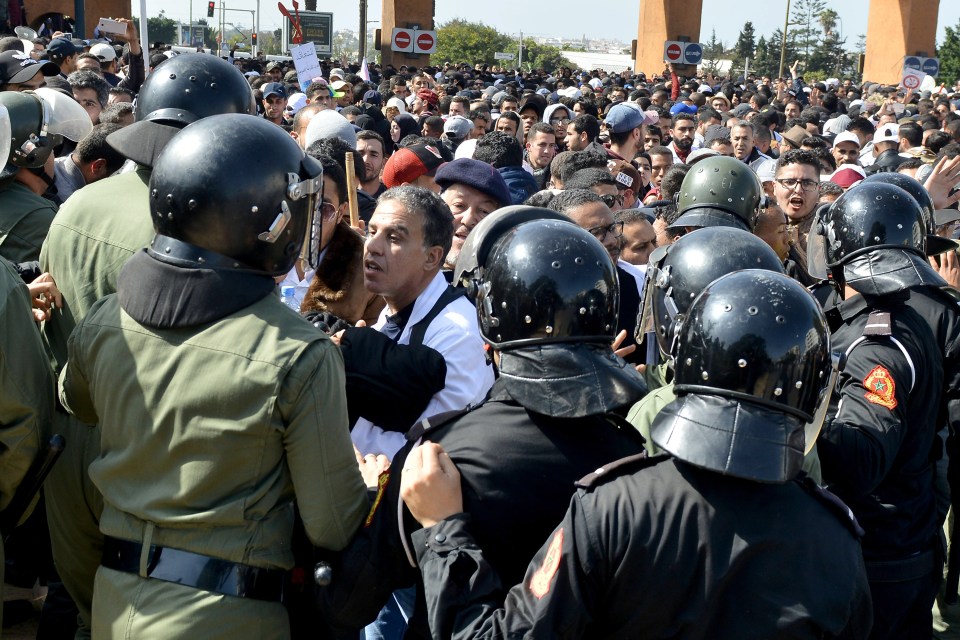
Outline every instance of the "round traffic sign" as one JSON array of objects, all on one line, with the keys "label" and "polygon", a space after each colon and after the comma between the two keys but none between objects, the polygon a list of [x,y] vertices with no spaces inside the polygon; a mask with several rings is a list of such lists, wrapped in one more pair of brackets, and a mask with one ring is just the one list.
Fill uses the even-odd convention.
[{"label": "round traffic sign", "polygon": [[669,62],[676,62],[680,60],[682,53],[682,48],[677,44],[675,43],[668,46],[666,50],[666,56]]},{"label": "round traffic sign", "polygon": [[904,59],[904,67],[911,68],[919,70],[921,69],[921,58],[914,56],[909,56]]},{"label": "round traffic sign", "polygon": [[914,75],[906,75],[903,79],[903,84],[905,88],[910,89],[917,89],[920,85],[921,81],[920,78]]},{"label": "round traffic sign", "polygon": [[434,38],[431,34],[427,33],[420,33],[417,37],[416,45],[418,49],[425,50],[429,50],[433,48],[434,44]]},{"label": "round traffic sign", "polygon": [[409,47],[411,43],[411,36],[409,32],[405,31],[398,31],[394,38],[394,43],[396,47],[401,49]]},{"label": "round traffic sign", "polygon": [[702,47],[697,43],[689,43],[684,50],[684,55],[685,63],[690,64],[698,64],[701,62],[703,53]]},{"label": "round traffic sign", "polygon": [[921,70],[928,75],[933,76],[937,76],[939,72],[939,60],[936,58],[927,58],[923,60],[921,66]]}]

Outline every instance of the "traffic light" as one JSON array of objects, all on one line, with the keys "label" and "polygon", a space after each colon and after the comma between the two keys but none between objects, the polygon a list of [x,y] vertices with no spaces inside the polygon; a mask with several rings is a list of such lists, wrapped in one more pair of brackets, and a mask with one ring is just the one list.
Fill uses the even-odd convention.
[{"label": "traffic light", "polygon": [[215,2],[214,1],[210,1],[209,3],[208,1],[207,12],[207,17],[211,19],[214,15],[215,6]]},{"label": "traffic light", "polygon": [[258,45],[257,44],[257,39],[258,37],[256,32],[252,32],[251,35],[251,44],[254,46]]}]

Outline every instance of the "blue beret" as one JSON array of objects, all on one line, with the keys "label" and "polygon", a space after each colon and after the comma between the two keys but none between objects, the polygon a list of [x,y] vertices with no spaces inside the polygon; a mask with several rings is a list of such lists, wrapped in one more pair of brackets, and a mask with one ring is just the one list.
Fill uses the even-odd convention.
[{"label": "blue beret", "polygon": [[502,207],[512,204],[511,194],[501,174],[489,164],[470,158],[461,158],[445,164],[438,169],[435,175],[435,182],[444,189],[454,184],[462,184],[472,187],[496,200]]}]

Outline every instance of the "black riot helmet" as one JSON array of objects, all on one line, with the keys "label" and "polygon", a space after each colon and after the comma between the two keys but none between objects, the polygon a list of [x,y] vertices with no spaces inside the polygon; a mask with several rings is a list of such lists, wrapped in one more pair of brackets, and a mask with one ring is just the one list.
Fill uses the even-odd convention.
[{"label": "black riot helmet", "polygon": [[675,243],[656,249],[651,255],[646,274],[645,294],[637,326],[638,342],[641,335],[650,331],[655,332],[661,351],[665,354],[670,354],[677,324],[684,317],[691,302],[707,285],[723,275],[742,269],[763,269],[783,273],[785,268],[776,253],[762,240],[749,232],[730,227],[715,226],[703,228],[679,238]]},{"label": "black riot helmet", "polygon": [[216,56],[197,53],[177,55],[167,61],[145,80],[138,95],[136,109],[136,121],[148,120],[184,126],[205,117],[227,113],[255,113],[254,97],[249,84],[242,74],[235,66]]},{"label": "black riot helmet", "polygon": [[895,185],[907,191],[915,200],[920,207],[924,220],[927,236],[927,247],[926,251],[928,255],[936,255],[957,248],[957,244],[950,240],[936,235],[936,227],[934,219],[934,204],[925,187],[916,179],[908,175],[894,172],[879,172],[869,176],[862,182],[867,184],[876,183],[883,183]]},{"label": "black riot helmet", "polygon": [[197,53],[176,55],[147,77],[137,97],[136,122],[108,136],[108,143],[120,153],[141,165],[150,167],[165,145],[182,128],[205,117],[231,113],[256,115],[256,107],[252,89],[244,76],[235,66],[215,56]]},{"label": "black riot helmet", "polygon": [[312,266],[316,266],[320,236],[320,216],[315,210],[321,199],[323,182],[321,164],[306,154],[280,127],[251,115],[229,114],[205,118],[185,128],[168,143],[156,161],[150,180],[150,207],[156,233],[233,258],[239,265],[273,275],[286,275],[302,252]]},{"label": "black riot helmet", "polygon": [[864,183],[850,189],[829,206],[821,211],[814,225],[813,231],[824,238],[823,250],[826,267],[833,269],[865,253],[891,249],[908,251],[923,256],[926,248],[926,227],[920,207],[911,195],[899,187],[884,183]]},{"label": "black riot helmet", "polygon": [[564,221],[573,224],[569,218],[553,210],[523,205],[513,205],[501,208],[487,215],[470,231],[461,249],[454,269],[453,284],[464,288],[471,299],[475,299],[477,293],[482,266],[486,264],[487,258],[492,247],[500,237],[521,223],[537,219],[550,219]]},{"label": "black riot helmet", "polygon": [[499,354],[499,368],[505,391],[522,406],[534,412],[555,417],[582,417],[628,407],[641,398],[647,389],[637,370],[614,354],[610,346],[616,334],[619,290],[615,266],[604,246],[588,232],[570,221],[540,218],[523,222],[505,230],[487,251],[472,281],[476,296],[481,335]]},{"label": "black riot helmet", "polygon": [[491,249],[483,266],[477,302],[482,337],[499,351],[519,346],[570,341],[612,343],[616,331],[619,300],[619,287],[615,267],[607,251],[594,236],[572,223],[556,220],[534,220],[517,226],[499,239]]},{"label": "black riot helmet", "polygon": [[[787,482],[801,469],[804,452],[815,438],[841,358],[831,352],[829,332],[824,314],[815,299],[797,282],[783,274],[758,270],[743,270],[722,277],[707,286],[691,305],[679,329],[674,352],[676,401],[664,408],[651,427],[651,436],[658,445],[683,461],[728,475],[765,482]],[[816,430],[805,434],[807,426],[816,424]]]},{"label": "black riot helmet", "polygon": [[696,227],[727,226],[752,231],[760,211],[763,194],[762,186],[755,172],[747,165],[735,158],[717,156],[704,159],[691,168],[684,178],[676,199],[680,216],[670,227]]}]

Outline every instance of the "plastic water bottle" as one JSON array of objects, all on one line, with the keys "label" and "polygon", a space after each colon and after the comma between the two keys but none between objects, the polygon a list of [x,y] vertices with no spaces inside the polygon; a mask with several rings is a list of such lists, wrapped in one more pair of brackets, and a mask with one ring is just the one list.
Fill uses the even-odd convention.
[{"label": "plastic water bottle", "polygon": [[281,286],[281,302],[299,313],[299,305],[295,299],[294,295],[295,287],[292,285]]}]

